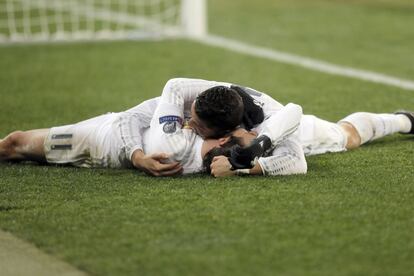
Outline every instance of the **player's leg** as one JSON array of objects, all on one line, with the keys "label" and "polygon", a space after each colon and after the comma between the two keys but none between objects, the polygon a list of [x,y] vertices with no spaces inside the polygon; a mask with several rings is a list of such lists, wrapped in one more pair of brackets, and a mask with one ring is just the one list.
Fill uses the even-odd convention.
[{"label": "player's leg", "polygon": [[354,113],[341,120],[338,124],[342,127],[348,135],[348,143],[347,148],[350,149],[355,148],[370,141],[376,140],[385,136],[400,132],[401,133],[410,133],[412,130],[412,123],[410,118],[405,114],[379,114],[363,112],[357,112],[359,113]]},{"label": "player's leg", "polygon": [[16,131],[11,133],[0,141],[0,161],[19,161],[28,160],[40,162],[46,162],[43,144],[48,134],[49,129],[35,129],[37,130],[21,131]]},{"label": "player's leg", "polygon": [[357,148],[361,145],[361,138],[356,128],[350,123],[341,121],[338,124],[342,129],[346,135],[347,137],[345,146],[347,150],[349,150]]}]

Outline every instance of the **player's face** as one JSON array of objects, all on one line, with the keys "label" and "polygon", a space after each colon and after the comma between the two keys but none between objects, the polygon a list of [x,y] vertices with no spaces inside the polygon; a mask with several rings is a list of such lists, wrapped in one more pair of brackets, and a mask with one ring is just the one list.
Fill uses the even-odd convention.
[{"label": "player's face", "polygon": [[246,129],[242,128],[238,128],[232,132],[232,136],[233,136],[240,139],[240,144],[241,146],[245,146],[250,145],[251,142],[256,138],[257,138],[257,132],[253,131],[247,131]]},{"label": "player's face", "polygon": [[189,126],[200,136],[204,139],[215,136],[214,130],[207,127],[198,116],[195,111],[195,104],[193,103],[191,107],[191,118],[189,122]]}]

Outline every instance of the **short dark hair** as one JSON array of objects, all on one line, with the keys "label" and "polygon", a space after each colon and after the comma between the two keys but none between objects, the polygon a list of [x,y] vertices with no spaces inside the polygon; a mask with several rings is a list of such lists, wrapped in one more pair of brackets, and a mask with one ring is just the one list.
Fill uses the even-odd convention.
[{"label": "short dark hair", "polygon": [[215,130],[216,134],[214,137],[221,137],[227,134],[242,123],[244,108],[243,102],[241,96],[234,89],[223,86],[215,86],[201,93],[197,98],[195,102],[195,111],[198,117],[205,123],[207,127]]},{"label": "short dark hair", "polygon": [[230,157],[231,149],[236,146],[241,146],[241,139],[237,137],[231,136],[230,135],[230,140],[226,143],[220,147],[216,147],[207,152],[203,159],[203,166],[206,172],[209,174],[211,173],[211,168],[210,168],[212,161],[214,157],[224,155],[222,156]]}]

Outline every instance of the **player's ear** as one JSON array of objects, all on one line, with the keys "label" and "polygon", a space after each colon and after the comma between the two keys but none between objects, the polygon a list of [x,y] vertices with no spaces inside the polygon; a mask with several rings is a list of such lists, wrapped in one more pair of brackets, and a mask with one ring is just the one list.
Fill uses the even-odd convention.
[{"label": "player's ear", "polygon": [[228,142],[230,141],[231,137],[232,136],[225,136],[227,137],[223,137],[218,139],[220,147],[221,146],[222,146]]}]

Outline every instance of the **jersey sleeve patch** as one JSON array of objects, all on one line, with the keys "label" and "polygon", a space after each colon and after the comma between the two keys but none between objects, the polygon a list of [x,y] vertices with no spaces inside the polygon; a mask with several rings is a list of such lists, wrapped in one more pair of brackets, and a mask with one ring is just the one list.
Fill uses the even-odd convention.
[{"label": "jersey sleeve patch", "polygon": [[161,124],[165,123],[178,122],[180,124],[182,124],[182,118],[178,116],[172,115],[167,115],[169,116],[164,116],[159,118],[159,123]]},{"label": "jersey sleeve patch", "polygon": [[174,121],[170,121],[172,122],[166,122],[163,127],[164,134],[165,133],[174,133],[177,129],[177,123]]}]

